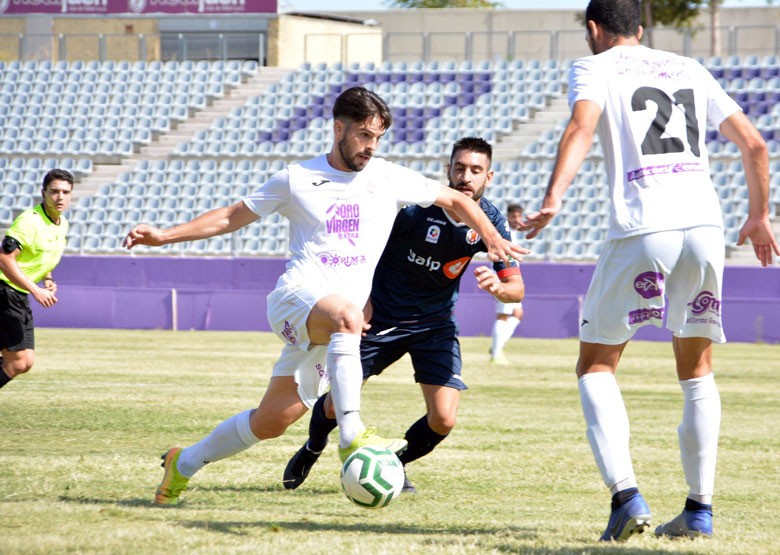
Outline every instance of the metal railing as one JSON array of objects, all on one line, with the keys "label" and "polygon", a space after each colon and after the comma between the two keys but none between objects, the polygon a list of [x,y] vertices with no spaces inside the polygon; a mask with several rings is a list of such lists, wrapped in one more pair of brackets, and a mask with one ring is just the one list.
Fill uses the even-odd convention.
[{"label": "metal railing", "polygon": [[19,34],[0,33],[0,59],[11,60],[96,60],[100,61],[115,60],[209,60],[256,59],[264,64],[267,48],[267,37],[265,33],[163,33],[159,35],[129,34],[40,34],[23,33]]},{"label": "metal railing", "polygon": [[[267,49],[267,35],[263,33],[162,33],[158,35],[130,34],[0,34],[0,60],[73,60],[174,59],[178,60],[257,59],[264,65]],[[454,32],[387,32],[382,35],[382,60],[395,61],[553,59],[570,59],[589,54],[582,30],[539,30],[534,31]],[[722,56],[780,54],[780,25],[742,25],[718,27]],[[678,29],[662,28],[645,31],[645,42],[652,35],[654,47],[690,56],[711,56],[711,28],[702,27],[694,29]],[[328,62],[364,62],[367,49],[353,47],[368,37],[360,33],[328,34],[334,58]],[[303,36],[305,61],[322,61],[321,43],[313,39],[324,37],[322,33],[311,33]]]}]

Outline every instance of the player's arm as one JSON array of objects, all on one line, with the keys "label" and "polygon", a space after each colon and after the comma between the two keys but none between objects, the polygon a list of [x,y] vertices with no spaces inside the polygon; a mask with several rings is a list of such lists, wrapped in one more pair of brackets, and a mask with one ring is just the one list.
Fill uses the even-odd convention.
[{"label": "player's arm", "polygon": [[453,212],[465,223],[479,234],[486,246],[489,258],[494,261],[499,260],[507,261],[511,258],[521,260],[523,255],[531,252],[526,249],[518,246],[503,238],[480,206],[469,197],[447,186],[441,185],[441,189],[434,203],[440,207]]},{"label": "player's arm", "polygon": [[486,266],[480,266],[474,269],[474,274],[479,288],[491,294],[499,301],[505,303],[515,303],[520,302],[524,299],[525,290],[524,281],[519,270],[516,266],[511,266],[496,273]]},{"label": "player's arm", "polygon": [[529,239],[535,237],[551,220],[561,209],[563,197],[591,148],[597,124],[601,116],[602,110],[598,104],[589,100],[579,100],[574,104],[571,117],[563,133],[558,146],[556,162],[550,178],[544,199],[540,210],[527,215],[520,226],[521,230],[529,230],[525,237]]},{"label": "player's arm", "polygon": [[740,230],[737,245],[743,245],[746,239],[750,239],[756,256],[761,262],[763,267],[772,263],[773,253],[780,256],[780,248],[774,235],[769,218],[769,193],[768,152],[766,144],[758,131],[743,112],[739,111],[726,118],[721,124],[720,130],[726,137],[737,145],[740,151],[749,195],[749,211],[747,220]]},{"label": "player's arm", "polygon": [[40,287],[35,283],[22,271],[17,262],[17,258],[21,251],[21,245],[12,237],[6,236],[2,243],[2,248],[0,248],[0,271],[15,285],[29,292],[38,303],[47,308],[52,306],[58,301],[53,291]]},{"label": "player's arm", "polygon": [[158,246],[173,243],[205,239],[235,231],[257,220],[259,216],[251,210],[241,201],[230,206],[215,209],[205,213],[188,222],[165,229],[161,229],[145,224],[138,225],[131,230],[123,241],[123,246],[130,249],[137,245]]}]

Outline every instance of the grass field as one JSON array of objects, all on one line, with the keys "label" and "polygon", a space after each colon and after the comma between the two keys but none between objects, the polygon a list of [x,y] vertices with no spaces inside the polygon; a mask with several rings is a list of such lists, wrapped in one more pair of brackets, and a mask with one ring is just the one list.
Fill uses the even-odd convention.
[{"label": "grass field", "polygon": [[[716,537],[711,540],[661,540],[646,534],[616,546],[596,543],[609,514],[609,492],[604,488],[587,444],[573,369],[577,351],[576,341],[513,339],[507,350],[512,366],[495,367],[487,365],[488,338],[463,338],[465,378],[471,389],[463,394],[458,427],[432,454],[410,465],[407,471],[420,493],[402,497],[385,510],[369,511],[350,504],[339,490],[337,453],[332,443],[305,484],[293,492],[282,489],[281,476],[286,462],[304,440],[308,417],[290,428],[286,436],[205,468],[193,479],[178,508],[157,508],[151,501],[161,474],[159,455],[169,447],[196,442],[227,416],[258,404],[281,343],[270,334],[252,333],[40,329],[36,368],[0,391],[0,553],[50,554],[55,553],[238,553],[487,554],[694,553],[699,554],[780,553],[775,521],[780,513],[780,346],[736,344],[715,347],[716,373],[724,409],[715,506]],[[669,344],[635,342],[627,348],[619,377],[632,424],[632,452],[641,488],[653,512],[653,526],[678,514],[687,492],[682,475],[676,436],[682,397],[675,379]],[[386,435],[399,435],[425,412],[421,396],[406,358],[364,388],[364,420]]]}]

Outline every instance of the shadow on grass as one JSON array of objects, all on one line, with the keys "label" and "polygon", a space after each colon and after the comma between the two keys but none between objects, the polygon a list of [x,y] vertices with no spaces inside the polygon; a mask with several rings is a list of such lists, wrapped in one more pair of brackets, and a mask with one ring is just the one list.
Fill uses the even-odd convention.
[{"label": "shadow on grass", "polygon": [[83,504],[108,505],[113,505],[121,507],[158,507],[153,500],[153,495],[148,498],[124,499],[117,500],[115,499],[103,499],[80,496],[76,496],[72,497],[62,495],[58,497],[59,501],[63,502]]},{"label": "shadow on grass", "polygon": [[[463,538],[473,537],[478,545],[483,541],[479,538],[488,538],[483,545],[486,551],[498,553],[540,555],[596,555],[600,554],[643,555],[667,555],[675,552],[674,545],[690,544],[688,539],[676,540],[649,538],[633,538],[625,543],[603,543],[579,539],[582,543],[582,547],[565,547],[555,548],[530,546],[525,544],[540,541],[540,534],[536,529],[518,526],[467,528],[441,528],[389,523],[375,524],[369,522],[353,523],[327,523],[308,520],[291,522],[279,521],[255,522],[200,520],[182,520],[176,524],[186,528],[212,531],[229,535],[245,536],[261,528],[273,533],[293,532],[336,532],[350,534],[387,534],[428,536],[430,541],[441,548],[448,543],[462,545]],[[572,536],[559,538],[561,542],[577,543],[579,538]],[[686,555],[696,555],[701,552],[685,550]],[[658,542],[657,546],[640,544]],[[503,537],[503,541],[496,540]]]}]

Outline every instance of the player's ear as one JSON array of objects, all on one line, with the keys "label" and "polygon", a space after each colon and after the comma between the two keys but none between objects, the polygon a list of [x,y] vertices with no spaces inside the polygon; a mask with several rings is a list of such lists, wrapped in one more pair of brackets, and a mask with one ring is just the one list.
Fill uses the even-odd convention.
[{"label": "player's ear", "polygon": [[637,38],[637,40],[641,41],[643,34],[643,28],[640,24],[637,29],[637,34],[636,32]]}]

